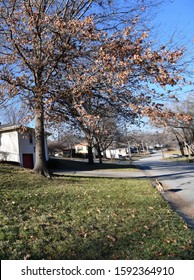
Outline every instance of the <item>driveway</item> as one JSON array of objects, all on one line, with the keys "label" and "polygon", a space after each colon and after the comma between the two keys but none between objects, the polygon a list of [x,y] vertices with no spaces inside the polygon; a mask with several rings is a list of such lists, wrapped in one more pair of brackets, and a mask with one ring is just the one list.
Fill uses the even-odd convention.
[{"label": "driveway", "polygon": [[186,221],[194,229],[194,163],[180,162],[163,160],[161,152],[151,155],[151,157],[145,158],[135,162],[136,165],[140,167],[149,178],[154,182],[159,181],[162,185],[163,189],[163,193],[164,198],[168,200],[172,205]]}]

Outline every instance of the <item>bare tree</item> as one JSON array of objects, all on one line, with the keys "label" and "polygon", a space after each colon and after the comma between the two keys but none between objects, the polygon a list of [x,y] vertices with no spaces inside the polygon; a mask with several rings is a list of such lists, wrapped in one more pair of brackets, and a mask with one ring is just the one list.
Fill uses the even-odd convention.
[{"label": "bare tree", "polygon": [[23,126],[26,122],[26,111],[22,108],[15,105],[10,105],[1,109],[1,114],[2,112],[3,117],[2,119],[4,123],[9,124],[23,124]]},{"label": "bare tree", "polygon": [[192,97],[191,92],[188,97],[186,99],[176,102],[175,101],[171,107],[165,107],[161,113],[161,114],[157,116],[154,123],[159,126],[161,127],[162,126],[166,128],[166,129],[169,133],[173,134],[176,139],[180,149],[180,151],[183,157],[185,154],[185,149],[183,148],[186,148],[188,154],[193,153],[194,149],[193,149],[192,145],[194,141],[194,101]]}]

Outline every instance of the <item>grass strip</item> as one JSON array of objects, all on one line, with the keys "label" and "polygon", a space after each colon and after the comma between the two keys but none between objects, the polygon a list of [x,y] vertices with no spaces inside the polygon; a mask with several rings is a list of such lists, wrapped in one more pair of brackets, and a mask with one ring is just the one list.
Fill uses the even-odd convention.
[{"label": "grass strip", "polygon": [[1,259],[98,259],[194,259],[193,243],[194,235],[182,219],[170,208],[166,202],[147,180],[139,179],[117,179],[95,178],[58,177],[51,180],[38,176],[27,170],[9,165],[0,165],[0,193],[1,197],[0,216],[0,255]]}]

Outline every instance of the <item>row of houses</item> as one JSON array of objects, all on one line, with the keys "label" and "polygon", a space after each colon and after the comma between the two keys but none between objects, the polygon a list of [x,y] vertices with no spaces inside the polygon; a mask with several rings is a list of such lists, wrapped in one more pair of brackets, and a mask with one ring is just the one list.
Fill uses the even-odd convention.
[{"label": "row of houses", "polygon": [[[26,168],[33,168],[35,163],[35,133],[33,128],[21,126],[22,125],[0,125],[0,161],[8,161],[15,162]],[[47,143],[46,135],[45,137],[45,149],[46,159],[48,160],[49,159]]]},{"label": "row of houses", "polygon": [[[15,162],[26,168],[33,168],[35,163],[35,132],[33,128],[21,126],[22,125],[0,125],[0,161],[8,161]],[[103,152],[103,157],[109,159],[119,159],[123,158],[128,157],[128,147],[122,145],[118,146],[112,145]],[[88,145],[85,141],[75,145],[71,150],[71,154],[77,155],[81,157],[87,157],[88,151]],[[46,160],[49,160],[49,155],[47,142],[47,138],[45,135],[45,148]],[[68,151],[62,150],[55,153],[55,155],[67,155],[67,152]],[[131,152],[137,152],[137,149],[134,147],[130,147]],[[93,152],[94,156],[98,155],[94,147]],[[68,152],[70,155],[70,149]]]},{"label": "row of houses", "polygon": [[[33,168],[35,163],[35,133],[33,128],[23,126],[19,125],[0,125],[0,161],[6,161],[15,162],[22,166],[26,168]],[[110,147],[103,152],[103,157],[110,159],[114,158],[117,159],[128,156],[128,152],[126,147]],[[88,151],[88,146],[86,142],[81,142],[83,143],[78,144],[73,147],[74,150],[74,154],[79,155],[86,158]],[[46,160],[50,159],[49,158],[47,139],[45,135],[45,148]],[[98,155],[94,148],[94,155]],[[56,155],[60,155],[57,152]]]},{"label": "row of houses", "polygon": [[[123,158],[128,156],[128,147],[124,146],[125,145],[115,146],[113,145],[111,146],[105,150],[102,154],[103,157],[109,159],[118,159]],[[85,157],[86,157],[88,153],[88,146],[87,142],[83,142],[79,144],[77,144],[75,145],[73,149],[74,149],[74,153],[75,155],[79,155]],[[131,152],[137,152],[137,150],[135,147],[131,147]],[[97,152],[95,148],[93,148],[93,152],[94,156],[97,156]]]},{"label": "row of houses", "polygon": [[[103,153],[103,157],[110,159],[116,158],[115,159],[127,156],[127,152],[125,147],[115,148],[117,147],[109,147],[111,148],[107,148]],[[87,155],[88,151],[88,147],[87,143],[81,143],[76,145],[75,146],[75,154],[79,154],[85,156]],[[93,154],[96,155],[97,155],[97,152],[94,147],[93,150]]]},{"label": "row of houses", "polygon": [[[88,146],[87,142],[80,142],[82,143],[76,144],[70,149],[61,147],[61,149],[57,147],[53,154],[53,149],[52,152],[49,154],[53,155],[58,156],[68,156],[72,155],[76,157],[76,156],[81,157],[87,157],[88,153]],[[104,158],[111,159],[118,159],[123,158],[128,156],[128,147],[124,146],[125,145],[116,146],[112,145],[103,152],[102,155]],[[93,152],[94,156],[98,156],[97,151],[94,147],[93,149]],[[131,147],[131,152],[137,152],[137,150],[135,147]]]}]

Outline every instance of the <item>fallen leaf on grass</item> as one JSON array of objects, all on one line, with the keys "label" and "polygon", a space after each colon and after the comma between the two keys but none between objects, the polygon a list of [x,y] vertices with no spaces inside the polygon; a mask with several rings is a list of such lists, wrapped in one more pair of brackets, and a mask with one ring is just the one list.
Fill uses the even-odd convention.
[{"label": "fallen leaf on grass", "polygon": [[84,238],[86,238],[88,235],[88,233],[84,232],[80,232],[79,235]]},{"label": "fallen leaf on grass", "polygon": [[107,238],[113,242],[117,241],[116,240],[116,238],[110,235],[108,235]]},{"label": "fallen leaf on grass", "polygon": [[97,208],[96,211],[99,215],[101,212],[101,210]]},{"label": "fallen leaf on grass", "polygon": [[146,225],[143,227],[147,230],[149,230],[149,227]]}]

